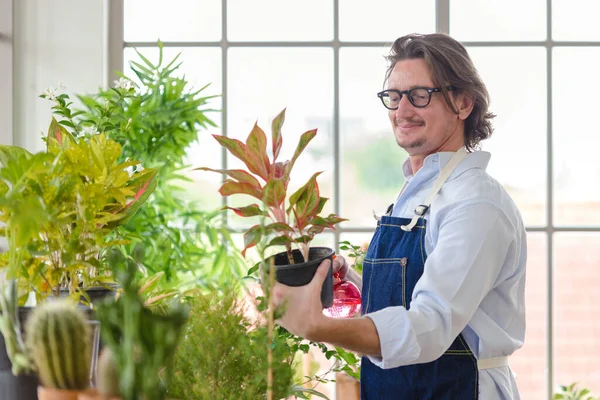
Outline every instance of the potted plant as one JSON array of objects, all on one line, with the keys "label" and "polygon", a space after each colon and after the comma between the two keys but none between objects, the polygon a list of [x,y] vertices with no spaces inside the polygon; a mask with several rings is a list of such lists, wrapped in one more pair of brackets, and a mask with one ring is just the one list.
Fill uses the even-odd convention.
[{"label": "potted plant", "polygon": [[[188,316],[187,308],[176,302],[162,313],[155,312],[145,305],[136,282],[136,262],[129,257],[125,259],[117,252],[111,252],[111,264],[116,270],[116,278],[121,287],[120,295],[117,299],[106,298],[97,305],[96,315],[101,324],[101,337],[110,352],[108,356],[103,353],[98,375],[100,394],[95,391],[79,395],[79,400],[103,400],[107,398],[116,398],[124,400],[164,400],[171,370],[173,356]],[[125,268],[120,269],[124,263]]]},{"label": "potted plant", "polygon": [[[279,245],[285,246],[285,251],[273,256],[278,281],[291,286],[303,286],[311,281],[318,266],[325,258],[333,259],[334,249],[322,247],[310,247],[310,243],[316,235],[328,228],[334,229],[336,224],[345,220],[335,214],[321,216],[322,210],[328,199],[320,196],[317,178],[321,172],[314,173],[307,182],[288,197],[288,187],[292,170],[297,159],[317,133],[316,129],[303,132],[291,160],[277,162],[282,144],[282,128],[285,117],[285,109],[272,121],[272,153],[270,158],[267,149],[267,139],[263,130],[256,123],[244,143],[238,140],[218,135],[213,135],[219,144],[244,163],[247,169],[216,170],[204,167],[198,169],[221,173],[228,176],[219,190],[222,196],[229,196],[235,194],[245,194],[256,198],[261,205],[255,203],[241,207],[226,207],[242,217],[262,217],[271,223],[254,225],[245,232],[243,254],[264,239],[270,239],[264,248]],[[321,296],[323,307],[331,307],[333,300],[333,287],[331,270],[323,285]]]},{"label": "potted plant", "polygon": [[153,62],[136,50],[137,56],[130,64],[133,80],[124,75],[111,88],[101,89],[97,92],[78,96],[83,105],[82,113],[67,119],[81,133],[89,121],[93,121],[101,132],[122,145],[121,160],[133,159],[143,160],[144,166],[158,169],[156,189],[143,208],[121,227],[129,242],[125,251],[137,260],[143,273],[149,276],[160,272],[164,276],[156,286],[165,289],[191,276],[200,277],[204,286],[226,284],[239,280],[246,271],[245,262],[233,244],[230,233],[224,225],[221,211],[202,208],[200,203],[191,199],[193,191],[185,187],[194,184],[187,171],[190,147],[198,140],[200,144],[211,139],[202,135],[205,129],[216,126],[210,115],[219,112],[211,107],[211,102],[215,96],[207,95],[209,84],[195,89],[180,71],[181,61],[180,54],[171,59],[163,57],[163,45],[158,41],[158,62]]},{"label": "potted plant", "polygon": [[[0,347],[0,377],[4,388],[14,387],[20,394],[29,389],[19,383],[33,372],[33,366],[25,351],[21,327],[30,309],[21,307],[32,290],[39,303],[50,295],[61,295],[61,289],[67,291],[77,301],[82,295],[89,302],[87,288],[112,282],[101,256],[104,250],[120,242],[114,228],[128,220],[143,203],[155,186],[155,170],[149,169],[131,173],[128,168],[139,163],[133,161],[117,162],[121,149],[120,145],[101,134],[94,133],[75,139],[66,128],[53,119],[48,130],[46,151],[33,154],[22,148],[14,146],[0,146],[0,222],[4,224],[1,234],[8,239],[8,252],[0,255],[0,265],[8,280],[0,284],[0,329],[2,336]],[[68,108],[66,94],[57,97]]]},{"label": "potted plant", "polygon": [[85,316],[81,310],[77,308],[73,302],[64,299],[45,303],[35,308],[26,324],[27,347],[36,366],[41,383],[38,389],[38,400],[77,400],[78,395],[89,387],[90,381],[90,362],[92,349],[91,342],[91,332]]},{"label": "potted plant", "polygon": [[[122,150],[121,146],[101,133],[76,139],[53,118],[50,125],[47,139],[47,150],[35,158],[36,163],[32,163],[33,155],[21,148],[10,146],[0,146],[1,162],[6,175],[0,193],[18,190],[23,191],[24,201],[30,202],[29,208],[38,207],[38,217],[27,221],[26,227],[22,220],[13,222],[34,231],[26,243],[20,279],[22,284],[35,293],[37,301],[41,303],[48,295],[61,296],[61,290],[66,291],[77,301],[82,296],[90,302],[86,289],[93,286],[102,286],[112,281],[100,256],[103,250],[120,243],[114,232],[116,227],[128,221],[152,192],[156,184],[156,170],[148,169],[132,173],[128,169],[139,164],[135,161],[117,162]],[[18,217],[24,210],[12,212],[0,204],[0,213],[4,222]],[[10,175],[9,162],[19,175]]]}]

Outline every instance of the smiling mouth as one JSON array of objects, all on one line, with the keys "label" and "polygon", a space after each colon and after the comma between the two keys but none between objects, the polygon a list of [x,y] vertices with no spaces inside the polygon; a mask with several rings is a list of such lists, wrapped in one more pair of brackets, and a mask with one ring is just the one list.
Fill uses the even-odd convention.
[{"label": "smiling mouth", "polygon": [[424,124],[418,123],[403,123],[401,124],[397,124],[396,126],[401,129],[406,130],[414,128],[420,127]]}]

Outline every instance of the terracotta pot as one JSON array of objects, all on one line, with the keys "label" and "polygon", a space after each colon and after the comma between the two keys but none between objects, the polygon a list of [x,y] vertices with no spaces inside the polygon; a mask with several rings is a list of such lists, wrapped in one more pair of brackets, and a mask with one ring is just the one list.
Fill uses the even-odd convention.
[{"label": "terracotta pot", "polygon": [[342,372],[336,372],[336,397],[340,399],[349,400],[360,400],[360,382],[354,378]]},{"label": "terracotta pot", "polygon": [[92,389],[85,392],[83,392],[78,395],[77,400],[120,400],[122,399],[118,397],[108,396],[101,395],[96,389]]},{"label": "terracotta pot", "polygon": [[80,390],[68,390],[52,388],[48,388],[40,386],[38,386],[38,400],[78,400],[78,395],[83,392]]}]

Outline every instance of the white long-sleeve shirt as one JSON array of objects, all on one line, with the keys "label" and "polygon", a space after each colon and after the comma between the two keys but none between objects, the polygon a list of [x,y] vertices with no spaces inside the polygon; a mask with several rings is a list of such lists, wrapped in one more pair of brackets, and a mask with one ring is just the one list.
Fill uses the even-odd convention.
[{"label": "white long-sleeve shirt", "polygon": [[[383,369],[433,361],[442,355],[458,334],[462,333],[469,347],[478,359],[509,355],[523,345],[525,330],[525,308],[524,299],[526,252],[526,232],[518,209],[502,186],[485,172],[490,156],[487,152],[477,151],[468,155],[457,167],[432,202],[431,209],[426,215],[425,249],[427,256],[423,275],[415,286],[409,310],[401,306],[390,307],[366,315],[375,323],[380,339],[382,358],[370,357],[371,361]],[[403,166],[403,172],[408,184],[397,199],[392,215],[396,217],[412,218],[416,206],[423,203],[440,171],[454,153],[443,152],[428,156],[414,177],[408,159]],[[509,366],[479,371],[480,400],[508,399],[519,399],[516,382]]]}]

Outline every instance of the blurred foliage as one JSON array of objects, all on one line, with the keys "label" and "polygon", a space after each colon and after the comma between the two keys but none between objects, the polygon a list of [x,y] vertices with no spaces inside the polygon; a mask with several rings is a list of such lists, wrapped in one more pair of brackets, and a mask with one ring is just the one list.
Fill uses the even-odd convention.
[{"label": "blurred foliage", "polygon": [[559,391],[553,395],[552,400],[600,400],[600,398],[593,395],[589,389],[585,388],[577,388],[577,383],[573,383],[568,386],[561,385]]},{"label": "blurred foliage", "polygon": [[137,400],[143,398],[147,400],[163,400],[166,395],[174,354],[183,332],[188,316],[188,308],[180,303],[174,301],[160,313],[152,310],[145,305],[145,301],[140,294],[142,290],[137,279],[138,274],[135,262],[116,251],[111,251],[108,256],[117,282],[121,288],[118,298],[107,298],[99,303],[96,310],[96,318],[100,321],[102,340],[109,347],[117,365],[119,382],[118,384],[123,400]]},{"label": "blurred foliage", "polygon": [[[204,293],[199,290],[189,294],[190,318],[185,329],[185,333],[175,355],[174,372],[167,394],[172,398],[193,400],[214,399],[262,399],[267,391],[267,359],[266,355],[268,346],[267,328],[259,323],[254,326],[244,314],[242,301],[230,290],[208,293]],[[273,345],[274,385],[274,398],[278,399],[289,396],[292,386],[293,368],[292,362],[293,354],[285,341],[276,338]]]},{"label": "blurred foliage", "polygon": [[[78,116],[78,124],[93,122],[104,132],[123,146],[122,157],[142,160],[145,166],[158,168],[158,186],[146,204],[123,228],[130,242],[125,252],[132,255],[148,277],[159,272],[165,273],[161,285],[172,281],[183,280],[179,275],[194,279],[202,286],[232,282],[243,276],[246,266],[224,225],[220,212],[200,210],[197,204],[186,200],[184,191],[177,183],[192,181],[183,173],[188,167],[185,163],[186,152],[189,146],[198,140],[200,132],[216,125],[206,114],[217,111],[208,107],[208,103],[215,96],[207,96],[203,94],[208,85],[193,91],[185,77],[176,76],[181,63],[178,56],[167,62],[163,62],[163,48],[159,41],[159,60],[155,65],[138,51],[139,60],[130,62],[131,68],[139,81],[139,85],[123,75],[115,84],[117,89],[101,90],[94,95],[78,96],[85,107],[83,115]],[[125,96],[119,96],[118,89],[125,89]],[[117,105],[110,109],[107,104]]]}]

